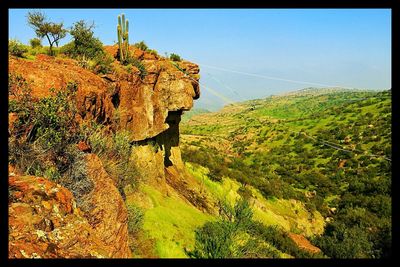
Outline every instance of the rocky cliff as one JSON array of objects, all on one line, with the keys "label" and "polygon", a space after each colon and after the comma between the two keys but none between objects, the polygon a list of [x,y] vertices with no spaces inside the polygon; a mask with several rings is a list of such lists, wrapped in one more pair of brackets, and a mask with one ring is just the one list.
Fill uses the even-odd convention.
[{"label": "rocky cliff", "polygon": [[109,246],[102,240],[101,234],[94,229],[87,220],[82,212],[77,207],[71,192],[57,184],[51,182],[44,178],[31,176],[24,176],[12,174],[9,177],[9,257],[12,258],[89,258],[104,258],[113,256],[110,252],[114,250],[113,245]]},{"label": "rocky cliff", "polygon": [[[100,123],[112,125],[114,128],[119,127],[131,131],[133,141],[139,141],[154,137],[169,128],[167,121],[168,113],[192,109],[193,99],[197,99],[200,95],[198,83],[199,75],[199,69],[197,65],[186,61],[173,63],[166,59],[145,59],[141,61],[147,72],[144,78],[140,77],[138,68],[134,66],[125,67],[116,62],[113,63],[114,73],[105,75],[97,75],[90,71],[80,67],[75,60],[51,57],[44,55],[38,55],[36,59],[32,61],[13,57],[9,58],[9,72],[19,74],[29,81],[32,89],[32,94],[37,97],[49,95],[49,88],[63,88],[69,81],[78,84],[77,101],[80,119],[95,120]],[[113,54],[117,47],[108,47],[108,51]],[[190,77],[186,76],[182,71],[186,72]],[[181,70],[174,66],[176,63]]]},{"label": "rocky cliff", "polygon": [[[206,211],[213,212],[213,206],[206,195],[201,194],[192,186],[188,186],[189,181],[192,185],[197,182],[187,173],[181,159],[179,147],[179,122],[183,111],[191,109],[193,105],[193,100],[200,96],[198,81],[199,66],[186,61],[173,62],[131,47],[131,52],[140,59],[148,74],[141,78],[139,69],[134,66],[121,66],[117,61],[113,63],[114,73],[105,75],[97,75],[90,71],[80,67],[75,60],[38,55],[34,61],[9,57],[9,73],[19,74],[29,82],[33,96],[39,98],[49,94],[49,88],[64,88],[69,81],[77,84],[77,95],[78,121],[92,120],[107,126],[112,130],[123,129],[130,131],[132,143],[137,146],[131,155],[140,174],[146,182],[155,186],[167,195],[169,190],[178,190],[185,200]],[[125,258],[130,256],[127,227],[127,210],[113,179],[104,169],[98,157],[89,153],[86,157],[88,168],[88,176],[94,183],[94,189],[89,197],[92,209],[85,214],[75,207],[72,194],[66,189],[43,178],[14,175],[9,178],[12,202],[9,203],[10,225],[10,238],[9,253],[10,257],[110,257]],[[117,48],[114,46],[105,48],[111,55],[115,55]]]}]

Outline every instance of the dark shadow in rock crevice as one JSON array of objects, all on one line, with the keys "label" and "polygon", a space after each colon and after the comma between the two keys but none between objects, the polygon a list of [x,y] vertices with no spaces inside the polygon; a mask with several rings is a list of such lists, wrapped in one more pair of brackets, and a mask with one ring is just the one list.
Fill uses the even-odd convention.
[{"label": "dark shadow in rock crevice", "polygon": [[156,141],[159,145],[159,146],[164,148],[165,149],[164,160],[164,167],[168,167],[173,165],[170,158],[171,154],[171,148],[179,146],[179,124],[181,120],[182,110],[177,110],[179,111],[169,111],[166,119],[166,123],[170,126],[169,127],[168,129],[157,136],[156,137]]}]

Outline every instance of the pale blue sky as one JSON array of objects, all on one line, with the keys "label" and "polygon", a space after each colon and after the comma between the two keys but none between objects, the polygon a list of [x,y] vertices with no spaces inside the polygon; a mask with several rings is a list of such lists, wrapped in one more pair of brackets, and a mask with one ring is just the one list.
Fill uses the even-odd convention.
[{"label": "pale blue sky", "polygon": [[[173,52],[190,61],[201,64],[201,83],[228,98],[237,101],[263,97],[273,94],[299,89],[314,85],[301,82],[371,89],[391,89],[391,9],[385,9],[42,9],[53,22],[63,21],[68,27],[80,19],[94,21],[96,25],[95,34],[105,44],[113,44],[116,39],[117,14],[124,13],[130,21],[130,42],[145,41],[151,49],[155,49],[162,55],[166,52]],[[35,37],[34,31],[26,24],[26,15],[29,9],[9,9],[9,38],[16,38],[27,44],[31,38]],[[223,105],[224,101],[210,92],[208,88],[203,88],[201,97],[194,106],[215,109]],[[216,67],[292,81],[292,82],[246,75],[214,69],[207,66]],[[69,35],[61,45],[71,40]]]}]

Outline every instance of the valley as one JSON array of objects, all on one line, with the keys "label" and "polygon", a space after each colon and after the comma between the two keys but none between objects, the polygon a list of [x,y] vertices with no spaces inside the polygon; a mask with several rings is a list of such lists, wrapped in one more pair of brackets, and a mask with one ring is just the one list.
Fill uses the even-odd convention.
[{"label": "valley", "polygon": [[[181,128],[183,161],[189,162],[190,166],[207,167],[211,178],[217,183],[224,179],[237,181],[243,187],[257,188],[261,195],[269,201],[286,199],[295,200],[304,205],[308,212],[319,212],[323,217],[325,232],[320,238],[315,236],[322,233],[314,232],[311,239],[323,249],[329,250],[331,257],[346,257],[363,256],[378,257],[388,252],[377,250],[376,235],[390,232],[391,189],[391,91],[376,92],[372,91],[308,88],[287,94],[239,103],[227,106],[218,112],[193,115]],[[349,250],[350,243],[359,241],[360,235],[349,236],[339,239],[344,224],[349,231],[362,232],[363,242],[357,250],[342,254],[345,246]],[[288,231],[307,233],[305,229],[300,230],[286,227]],[[389,247],[389,239],[381,240]],[[274,222],[285,228],[285,224]],[[368,233],[367,229],[375,229]]]}]

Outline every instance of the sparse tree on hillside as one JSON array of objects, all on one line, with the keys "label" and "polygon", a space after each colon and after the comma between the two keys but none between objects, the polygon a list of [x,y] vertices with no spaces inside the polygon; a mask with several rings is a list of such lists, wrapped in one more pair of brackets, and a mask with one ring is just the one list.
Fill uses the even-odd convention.
[{"label": "sparse tree on hillside", "polygon": [[62,22],[60,23],[48,22],[44,13],[37,11],[33,12],[28,12],[27,19],[28,17],[28,23],[35,31],[36,35],[40,38],[46,37],[49,43],[50,49],[50,55],[54,55],[53,46],[55,43],[58,48],[59,41],[67,35],[67,31],[64,27]]}]

